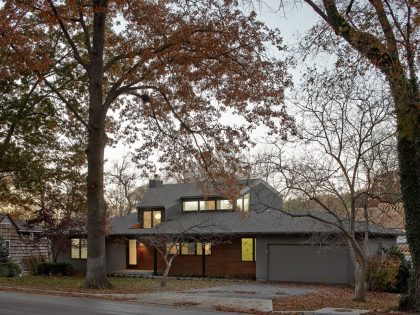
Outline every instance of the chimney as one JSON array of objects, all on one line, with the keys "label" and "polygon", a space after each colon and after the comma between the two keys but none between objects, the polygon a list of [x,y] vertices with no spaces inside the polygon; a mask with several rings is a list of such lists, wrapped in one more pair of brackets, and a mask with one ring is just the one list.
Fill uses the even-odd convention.
[{"label": "chimney", "polygon": [[163,181],[159,179],[159,175],[158,174],[154,174],[154,178],[149,180],[149,188],[158,188],[163,186]]}]

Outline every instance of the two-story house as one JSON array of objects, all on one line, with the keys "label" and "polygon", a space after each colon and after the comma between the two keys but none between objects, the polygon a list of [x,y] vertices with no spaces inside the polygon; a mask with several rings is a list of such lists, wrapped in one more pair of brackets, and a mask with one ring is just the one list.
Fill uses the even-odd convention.
[{"label": "two-story house", "polygon": [[[292,217],[278,210],[282,208],[282,196],[265,181],[258,179],[244,181],[237,200],[229,200],[220,195],[208,193],[204,196],[201,189],[195,184],[166,184],[156,178],[149,181],[149,188],[137,208],[137,213],[111,219],[107,242],[107,268],[110,273],[116,270],[134,269],[158,273],[164,271],[165,265],[161,255],[149,241],[154,237],[176,235],[182,235],[183,241],[176,244],[165,244],[170,248],[177,245],[180,253],[175,259],[169,275],[185,275],[258,279],[263,280],[332,283],[351,283],[353,279],[353,267],[348,250],[334,229],[317,220],[307,217]],[[378,254],[383,246],[387,247],[395,244],[399,232],[376,225],[370,225],[369,230],[370,237],[367,255],[373,256]],[[86,254],[85,240],[81,238],[72,239],[72,252],[61,255],[60,260],[71,261],[77,270],[84,271]],[[361,235],[363,226],[359,225]]]}]

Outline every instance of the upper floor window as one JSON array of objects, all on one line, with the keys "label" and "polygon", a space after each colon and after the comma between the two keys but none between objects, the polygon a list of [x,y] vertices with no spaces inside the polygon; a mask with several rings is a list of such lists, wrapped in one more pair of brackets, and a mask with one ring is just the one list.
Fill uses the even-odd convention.
[{"label": "upper floor window", "polygon": [[143,228],[151,228],[161,223],[162,218],[162,214],[161,210],[154,210],[152,211],[144,211],[143,214]]},{"label": "upper floor window", "polygon": [[236,205],[238,210],[243,211],[249,211],[250,207],[250,193],[247,194],[237,199],[237,203]]},{"label": "upper floor window", "polygon": [[195,211],[206,211],[227,210],[233,210],[233,205],[231,201],[227,200],[196,200],[192,201],[184,201],[183,204],[183,210],[184,212]]},{"label": "upper floor window", "polygon": [[87,240],[82,238],[74,238],[72,239],[71,240],[71,258],[74,259],[87,259]]}]

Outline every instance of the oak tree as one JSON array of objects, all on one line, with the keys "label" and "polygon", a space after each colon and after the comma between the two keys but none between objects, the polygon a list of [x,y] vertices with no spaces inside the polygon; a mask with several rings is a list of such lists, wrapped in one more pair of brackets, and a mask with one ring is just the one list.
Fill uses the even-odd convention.
[{"label": "oak tree", "polygon": [[[285,62],[270,58],[266,44],[282,49],[279,32],[268,30],[263,23],[257,21],[255,13],[247,15],[236,8],[236,1],[224,0],[190,1],[184,0],[140,1],[120,0],[35,0],[4,0],[0,15],[1,44],[13,54],[15,64],[31,68],[42,78],[42,82],[68,110],[86,129],[87,146],[88,254],[85,287],[109,288],[105,265],[105,221],[106,203],[104,197],[104,148],[110,143],[113,131],[116,137],[122,136],[129,141],[141,140],[142,146],[137,155],[145,164],[155,163],[154,152],[158,151],[160,161],[175,166],[180,155],[196,159],[208,173],[223,180],[231,180],[235,174],[238,152],[251,144],[249,133],[259,125],[264,124],[281,132],[274,121],[281,120],[281,127],[292,125],[282,106],[284,89],[289,83]],[[219,119],[224,116],[231,117],[223,122]]]}]

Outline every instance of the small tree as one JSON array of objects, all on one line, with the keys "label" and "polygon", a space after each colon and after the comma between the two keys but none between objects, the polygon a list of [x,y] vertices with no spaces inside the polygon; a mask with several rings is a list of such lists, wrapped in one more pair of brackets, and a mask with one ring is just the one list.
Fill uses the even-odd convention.
[{"label": "small tree", "polygon": [[181,252],[184,243],[200,243],[202,252],[206,250],[206,244],[214,245],[224,240],[216,234],[218,233],[213,233],[215,226],[207,221],[203,221],[196,224],[192,224],[186,227],[183,227],[181,231],[173,233],[164,232],[165,226],[157,226],[155,229],[155,234],[147,236],[139,236],[139,239],[155,248],[159,253],[163,259],[165,264],[165,269],[161,278],[160,287],[166,287],[168,276],[174,260]]}]

